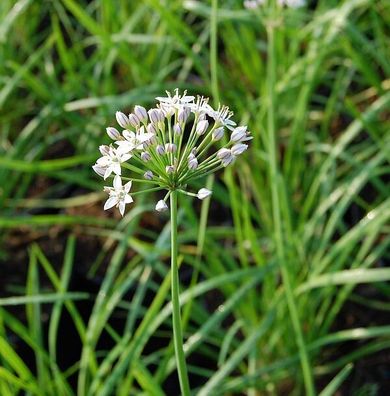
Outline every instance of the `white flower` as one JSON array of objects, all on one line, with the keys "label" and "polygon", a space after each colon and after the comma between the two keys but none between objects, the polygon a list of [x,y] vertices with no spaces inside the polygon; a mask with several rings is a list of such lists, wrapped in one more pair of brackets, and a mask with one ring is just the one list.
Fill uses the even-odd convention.
[{"label": "white flower", "polygon": [[105,146],[108,147],[108,152],[102,157],[97,160],[95,167],[98,168],[104,168],[105,171],[103,176],[105,180],[113,171],[117,175],[121,175],[121,168],[120,164],[126,161],[132,157],[131,154],[123,153],[120,152],[111,146]]},{"label": "white flower", "polygon": [[250,132],[247,132],[247,127],[245,126],[241,126],[234,129],[231,135],[231,141],[233,142],[240,143],[238,142],[248,141],[254,138],[251,135],[250,137]]},{"label": "white flower", "polygon": [[133,202],[133,200],[129,193],[132,183],[131,181],[127,182],[123,187],[122,182],[120,176],[116,175],[113,182],[113,187],[105,187],[105,191],[109,193],[109,197],[106,202],[104,206],[104,210],[107,210],[115,206],[119,209],[120,213],[123,217],[125,209],[125,205]]},{"label": "white flower", "polygon": [[174,96],[172,96],[170,92],[166,90],[167,96],[168,97],[156,97],[156,98],[160,103],[161,104],[171,106],[178,109],[184,105],[188,103],[192,103],[195,98],[194,96],[187,96],[187,91],[183,91],[183,95],[179,95],[179,91],[177,87],[174,92],[175,92]]},{"label": "white flower", "polygon": [[120,140],[115,142],[118,146],[118,151],[121,153],[131,153],[134,149],[141,150],[143,149],[143,144],[147,142],[154,137],[153,133],[149,132],[145,132],[145,128],[142,126],[136,133],[132,131],[127,130],[123,131],[123,136],[126,140]]},{"label": "white flower", "polygon": [[205,188],[202,188],[198,191],[197,196],[200,200],[203,200],[208,197],[212,194],[212,191],[209,190]]},{"label": "white flower", "polygon": [[159,200],[156,205],[155,208],[156,211],[160,212],[164,212],[164,211],[168,210],[168,207],[164,200]]},{"label": "white flower", "polygon": [[237,125],[234,121],[230,119],[233,115],[233,112],[229,110],[229,107],[219,105],[218,109],[216,110],[210,108],[207,112],[208,115],[215,120],[216,123],[225,126],[229,129],[232,130]]},{"label": "white flower", "polygon": [[196,103],[189,103],[188,107],[189,106],[191,110],[195,115],[199,117],[198,119],[202,119],[203,116],[209,112],[213,111],[212,107],[208,104],[208,98],[204,98],[203,96],[199,96],[198,95]]},{"label": "white flower", "polygon": [[116,113],[116,119],[119,125],[123,128],[127,128],[129,125],[129,120],[127,116],[123,113],[118,111]]}]

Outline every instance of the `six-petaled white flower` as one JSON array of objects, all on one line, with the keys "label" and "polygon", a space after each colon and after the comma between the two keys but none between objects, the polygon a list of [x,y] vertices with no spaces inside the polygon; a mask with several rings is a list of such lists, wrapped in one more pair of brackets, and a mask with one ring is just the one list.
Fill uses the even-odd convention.
[{"label": "six-petaled white flower", "polygon": [[127,182],[123,187],[122,181],[120,176],[116,175],[113,181],[113,187],[105,187],[104,190],[109,193],[109,197],[104,206],[104,210],[107,210],[115,206],[119,209],[120,213],[123,217],[125,209],[125,205],[133,202],[132,198],[129,194],[132,185],[131,181]]},{"label": "six-petaled white flower", "polygon": [[117,150],[111,146],[105,146],[107,148],[102,157],[97,160],[96,165],[100,168],[105,170],[103,177],[105,179],[110,176],[112,172],[117,175],[121,175],[121,163],[125,162],[130,159],[132,155],[128,153],[122,153]]}]

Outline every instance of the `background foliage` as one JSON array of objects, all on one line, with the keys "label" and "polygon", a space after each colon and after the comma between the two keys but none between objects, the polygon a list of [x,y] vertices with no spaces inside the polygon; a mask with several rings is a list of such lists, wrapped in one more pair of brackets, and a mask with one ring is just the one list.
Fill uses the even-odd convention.
[{"label": "background foliage", "polygon": [[[390,270],[384,265],[388,255],[390,206],[388,182],[389,163],[390,41],[390,6],[386,0],[313,1],[303,9],[286,9],[273,16],[268,6],[256,13],[243,8],[241,1],[209,1],[3,0],[0,4],[0,260],[0,395],[146,395],[179,394],[171,338],[168,265],[169,235],[165,217],[152,212],[154,197],[140,198],[123,219],[102,210],[102,185],[91,170],[99,145],[108,141],[103,128],[114,123],[115,110],[130,111],[135,104],[153,105],[155,96],[177,87],[208,96],[231,107],[242,124],[248,123],[254,136],[252,147],[232,171],[227,171],[213,183],[214,194],[210,204],[181,200],[180,223],[182,303],[185,321],[185,347],[189,365],[191,387],[196,395],[263,394],[304,394],[304,382],[313,381],[319,394],[379,395],[385,390],[390,330],[389,321]],[[310,366],[300,369],[306,355]]]}]

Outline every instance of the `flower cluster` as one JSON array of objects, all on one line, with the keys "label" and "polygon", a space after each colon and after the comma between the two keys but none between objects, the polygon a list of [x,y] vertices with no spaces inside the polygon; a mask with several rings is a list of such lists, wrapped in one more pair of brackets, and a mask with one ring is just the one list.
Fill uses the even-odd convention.
[{"label": "flower cluster", "polygon": [[[110,126],[106,129],[108,136],[113,140],[113,144],[100,146],[99,150],[102,155],[93,167],[94,171],[105,179],[113,175],[113,187],[104,187],[109,196],[104,209],[117,207],[123,216],[126,204],[133,202],[130,192],[132,182],[143,182],[151,184],[152,188],[141,192],[164,189],[169,190],[165,198],[157,203],[156,210],[163,211],[168,209],[166,202],[171,191],[175,190],[205,200],[212,192],[202,187],[197,194],[186,191],[187,185],[193,180],[214,172],[231,164],[248,148],[247,142],[252,139],[246,126],[237,126],[231,118],[234,114],[225,106],[219,106],[216,110],[208,104],[208,98],[188,96],[186,90],[181,96],[177,88],[173,95],[167,91],[167,97],[157,97],[158,105],[147,111],[143,106],[136,106],[131,114],[127,115],[121,112],[116,112],[116,119],[122,131]],[[229,138],[223,137],[229,131]],[[219,143],[219,149],[213,148]],[[122,180],[127,181],[123,186]]]},{"label": "flower cluster", "polygon": [[[298,8],[302,7],[306,5],[306,1],[304,0],[277,0],[277,4],[280,6],[285,6],[289,8]],[[255,9],[266,4],[268,0],[245,0],[244,3],[244,7],[248,9]]]}]

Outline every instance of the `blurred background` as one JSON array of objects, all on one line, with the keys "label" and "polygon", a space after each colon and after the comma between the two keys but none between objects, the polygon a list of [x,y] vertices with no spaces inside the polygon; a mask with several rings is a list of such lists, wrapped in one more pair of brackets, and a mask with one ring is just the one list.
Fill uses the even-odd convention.
[{"label": "blurred background", "polygon": [[390,388],[390,295],[388,259],[390,204],[389,198],[390,116],[390,3],[385,0],[308,1],[303,6],[247,3],[237,0],[188,1],[174,0],[121,1],[117,0],[1,0],[0,11],[0,395],[179,395],[171,336],[169,266],[169,216],[153,211],[157,196],[140,196],[122,219],[116,211],[103,211],[103,181],[90,169],[99,155],[98,146],[110,142],[104,128],[115,125],[115,111],[131,112],[135,104],[154,108],[156,97],[176,88],[210,97],[211,105],[226,104],[234,111],[236,123],[248,125],[254,137],[250,148],[232,170],[221,172],[214,180],[201,180],[198,187],[209,186],[214,191],[211,201],[181,200],[179,213],[182,302],[185,346],[193,395],[304,395],[311,383],[320,395],[388,395]]}]

